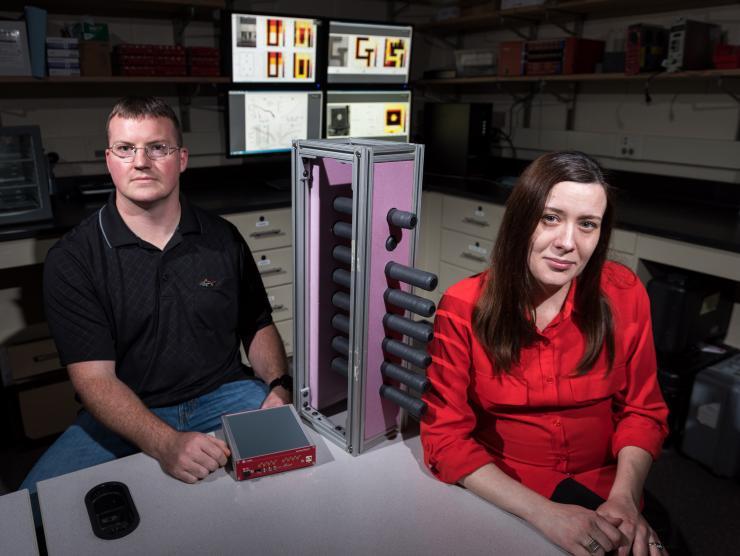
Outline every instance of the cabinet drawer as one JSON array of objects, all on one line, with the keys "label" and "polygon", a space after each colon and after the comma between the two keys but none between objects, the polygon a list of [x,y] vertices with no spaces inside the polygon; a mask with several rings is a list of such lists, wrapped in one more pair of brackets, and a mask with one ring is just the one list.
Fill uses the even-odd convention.
[{"label": "cabinet drawer", "polygon": [[439,284],[439,290],[442,294],[450,287],[460,281],[476,273],[477,272],[472,272],[468,269],[442,262],[440,263]]},{"label": "cabinet drawer", "polygon": [[233,214],[224,216],[237,227],[253,252],[272,248],[290,246],[292,242],[292,222],[290,209],[278,209],[266,211]]},{"label": "cabinet drawer", "polygon": [[492,241],[495,239],[504,211],[504,206],[450,196],[445,196],[442,205],[442,223],[443,227]]},{"label": "cabinet drawer", "polygon": [[275,322],[292,319],[293,313],[293,307],[292,284],[289,284],[276,287],[267,288],[268,299],[273,310],[272,317]]},{"label": "cabinet drawer", "polygon": [[451,231],[446,231],[442,237],[442,246],[440,260],[454,265],[471,270],[473,273],[482,271],[489,267],[490,260],[490,256],[493,245],[493,242],[485,240],[465,234]]},{"label": "cabinet drawer", "polygon": [[3,381],[7,384],[21,382],[36,375],[62,368],[54,342],[50,337],[38,340],[20,344],[5,346],[0,358],[2,366]]},{"label": "cabinet drawer", "polygon": [[637,233],[629,231],[614,229],[612,233],[610,244],[610,249],[624,253],[633,254],[635,253],[637,242]]},{"label": "cabinet drawer", "polygon": [[293,281],[293,252],[291,246],[286,248],[272,249],[258,252],[253,254],[259,272],[265,286],[268,287],[292,283]]},{"label": "cabinet drawer", "polygon": [[293,319],[274,323],[282,339],[287,355],[291,356],[293,352]]}]

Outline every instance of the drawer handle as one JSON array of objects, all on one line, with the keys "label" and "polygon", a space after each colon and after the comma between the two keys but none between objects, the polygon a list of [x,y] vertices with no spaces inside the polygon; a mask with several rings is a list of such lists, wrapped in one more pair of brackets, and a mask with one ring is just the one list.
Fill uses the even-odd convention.
[{"label": "drawer handle", "polygon": [[275,305],[272,305],[271,307],[273,311],[281,311],[286,310],[286,308],[284,304],[279,304]]},{"label": "drawer handle", "polygon": [[477,255],[467,252],[463,252],[461,255],[462,257],[474,260],[480,262],[486,262],[487,259],[485,257]]},{"label": "drawer handle", "polygon": [[249,237],[257,238],[261,238],[278,235],[282,234],[282,230],[280,229],[276,229],[272,230],[268,230],[259,232],[252,232]]},{"label": "drawer handle", "polygon": [[280,267],[274,267],[258,272],[261,276],[283,272],[283,269]]},{"label": "drawer handle", "polygon": [[485,227],[489,226],[489,224],[487,221],[483,221],[470,217],[465,217],[464,219],[463,217],[463,222],[476,225],[478,226]]},{"label": "drawer handle", "polygon": [[40,354],[33,357],[33,361],[38,363],[55,359],[59,356],[56,352],[49,352],[51,353]]}]

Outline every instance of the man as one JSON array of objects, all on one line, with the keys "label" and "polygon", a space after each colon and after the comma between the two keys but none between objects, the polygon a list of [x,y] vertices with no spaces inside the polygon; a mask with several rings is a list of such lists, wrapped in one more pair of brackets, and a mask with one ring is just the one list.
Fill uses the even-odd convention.
[{"label": "man", "polygon": [[[179,193],[179,178],[189,160],[176,114],[160,98],[127,97],[118,102],[108,117],[106,163],[116,189],[107,204],[60,240],[47,255],[44,272],[44,292],[47,317],[61,358],[84,408],[73,425],[62,434],[31,471],[21,487],[34,490],[37,481],[141,451],[157,459],[164,471],[185,482],[194,483],[225,464],[230,451],[223,441],[205,433],[219,427],[222,413],[291,403],[291,385],[284,348],[271,317],[271,308],[249,248],[231,223],[191,206]],[[240,340],[258,379],[250,378],[239,354]]]}]

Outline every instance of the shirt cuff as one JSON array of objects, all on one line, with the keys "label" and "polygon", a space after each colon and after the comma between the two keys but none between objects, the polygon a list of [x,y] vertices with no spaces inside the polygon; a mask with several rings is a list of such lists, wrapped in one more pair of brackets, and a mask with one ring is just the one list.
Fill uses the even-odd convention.
[{"label": "shirt cuff", "polygon": [[652,426],[645,426],[627,425],[621,424],[617,429],[612,439],[612,455],[616,459],[618,454],[621,449],[627,446],[633,446],[641,448],[648,452],[652,457],[654,461],[658,459],[666,436],[666,432],[656,425]]},{"label": "shirt cuff", "polygon": [[425,458],[427,466],[435,477],[446,483],[457,484],[461,479],[487,464],[496,462],[494,458],[479,444],[472,440],[465,440],[453,444],[443,449],[434,450],[432,442],[424,446]]}]

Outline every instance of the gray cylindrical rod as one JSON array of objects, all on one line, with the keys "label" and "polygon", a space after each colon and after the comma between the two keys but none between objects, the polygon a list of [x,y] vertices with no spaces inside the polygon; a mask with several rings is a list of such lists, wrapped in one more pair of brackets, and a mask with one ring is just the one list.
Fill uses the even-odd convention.
[{"label": "gray cylindrical rod", "polygon": [[350,311],[350,296],[343,292],[336,292],[332,297],[332,304],[337,307],[346,311]]},{"label": "gray cylindrical rod", "polygon": [[349,347],[348,338],[343,336],[336,336],[332,338],[331,345],[334,350],[343,355],[348,356],[349,352]]},{"label": "gray cylindrical rod", "polygon": [[333,201],[333,206],[336,211],[345,214],[352,215],[352,198],[340,196],[341,197],[336,197]]},{"label": "gray cylindrical rod", "polygon": [[382,384],[379,390],[381,396],[393,402],[407,411],[411,415],[417,419],[421,419],[427,408],[427,404],[423,401],[413,397],[394,387]]},{"label": "gray cylindrical rod", "polygon": [[414,229],[417,223],[417,216],[413,213],[392,208],[389,211],[387,215],[387,220],[391,225],[406,229]]},{"label": "gray cylindrical rod", "polygon": [[349,223],[340,221],[336,221],[332,228],[332,231],[335,236],[347,239],[352,239],[352,225]]},{"label": "gray cylindrical rod", "polygon": [[349,247],[339,245],[334,247],[332,254],[333,258],[338,261],[351,266],[351,251]]},{"label": "gray cylindrical rod", "polygon": [[338,269],[333,270],[332,276],[332,280],[337,284],[349,288],[351,287],[351,275],[349,271],[342,269]]},{"label": "gray cylindrical rod", "polygon": [[349,334],[349,320],[347,316],[339,313],[333,316],[331,322],[332,326],[337,330],[346,334]]},{"label": "gray cylindrical rod", "polygon": [[383,350],[392,355],[394,355],[419,367],[424,368],[428,367],[431,363],[431,356],[425,351],[413,348],[403,343],[393,339],[387,338],[383,338],[382,345]]},{"label": "gray cylindrical rod", "polygon": [[384,296],[385,302],[426,317],[432,316],[436,309],[434,302],[418,296],[396,289],[388,289],[385,291]]},{"label": "gray cylindrical rod", "polygon": [[348,376],[348,362],[345,358],[335,357],[331,362],[331,367],[333,371],[346,377]]},{"label": "gray cylindrical rod", "polygon": [[428,322],[419,322],[408,319],[399,315],[389,313],[384,316],[383,321],[384,325],[390,329],[413,338],[422,342],[429,342],[433,337],[433,328]]},{"label": "gray cylindrical rod", "polygon": [[425,377],[410,371],[392,363],[385,361],[381,364],[381,372],[384,376],[396,380],[409,387],[422,393],[427,391],[430,386],[430,381]]},{"label": "gray cylindrical rod", "polygon": [[386,264],[385,271],[386,275],[391,279],[398,280],[429,291],[434,290],[437,286],[438,280],[437,276],[431,273],[391,261]]}]

